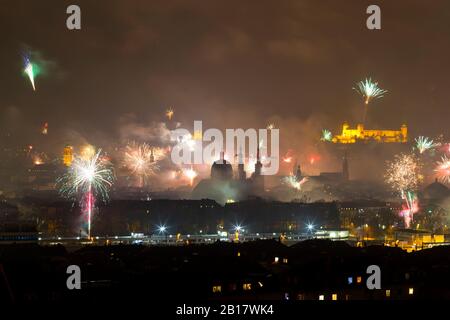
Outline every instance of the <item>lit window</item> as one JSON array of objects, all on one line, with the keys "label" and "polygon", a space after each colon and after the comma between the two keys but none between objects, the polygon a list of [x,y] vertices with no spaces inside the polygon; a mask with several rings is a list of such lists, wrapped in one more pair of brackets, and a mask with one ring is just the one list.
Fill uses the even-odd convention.
[{"label": "lit window", "polygon": [[238,251],[237,256],[240,257],[241,253],[239,252]]},{"label": "lit window", "polygon": [[319,295],[319,300],[324,300],[324,295]]},{"label": "lit window", "polygon": [[409,292],[408,290],[409,295],[413,295],[414,293],[414,288],[409,288]]},{"label": "lit window", "polygon": [[274,263],[278,263],[279,262],[279,258],[277,257],[274,258]]},{"label": "lit window", "polygon": [[360,277],[357,277],[357,283],[361,283],[362,281],[362,277],[358,276]]},{"label": "lit window", "polygon": [[244,283],[243,286],[243,290],[247,291],[250,290],[251,290],[251,283]]},{"label": "lit window", "polygon": [[283,263],[287,264],[288,263],[288,259],[287,258],[283,258]]},{"label": "lit window", "polygon": [[212,289],[213,293],[218,293],[222,291],[222,289],[220,285],[216,286],[212,286],[214,287]]},{"label": "lit window", "polygon": [[348,277],[348,284],[352,284],[353,282],[353,278],[352,277]]},{"label": "lit window", "polygon": [[335,301],[337,300],[337,294],[332,294],[332,300]]},{"label": "lit window", "polygon": [[386,297],[390,297],[391,295],[391,291],[390,290],[386,290]]}]

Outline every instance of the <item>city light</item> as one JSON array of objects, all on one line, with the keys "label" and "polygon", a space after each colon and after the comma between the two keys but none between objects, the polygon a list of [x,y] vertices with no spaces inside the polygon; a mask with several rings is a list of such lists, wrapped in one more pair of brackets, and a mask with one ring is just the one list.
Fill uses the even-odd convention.
[{"label": "city light", "polygon": [[161,233],[161,234],[166,232],[167,231],[167,227],[164,225],[159,225],[157,228],[159,233]]}]

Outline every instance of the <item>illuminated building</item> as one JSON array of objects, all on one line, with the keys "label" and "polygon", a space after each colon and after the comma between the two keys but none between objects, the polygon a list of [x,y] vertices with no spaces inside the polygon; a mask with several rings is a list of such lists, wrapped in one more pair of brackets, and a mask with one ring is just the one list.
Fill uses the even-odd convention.
[{"label": "illuminated building", "polygon": [[359,141],[365,142],[370,141],[385,143],[407,143],[407,127],[405,124],[401,126],[400,130],[380,130],[376,129],[372,130],[365,129],[363,124],[358,124],[355,129],[351,129],[348,123],[345,122],[342,127],[342,131],[340,135],[333,136],[332,142],[335,143],[349,144],[358,142]]},{"label": "illuminated building", "polygon": [[63,155],[63,161],[64,165],[69,166],[71,166],[73,159],[73,147],[69,145],[68,145],[64,148]]},{"label": "illuminated building", "polygon": [[27,177],[29,185],[31,190],[38,191],[51,191],[55,190],[56,184],[56,178],[61,175],[63,168],[58,164],[53,163],[49,162],[51,163],[46,163],[34,165],[28,169]]},{"label": "illuminated building", "polygon": [[38,235],[37,226],[32,222],[22,222],[8,221],[8,222],[0,224],[0,243],[3,244],[31,243],[38,243]]}]

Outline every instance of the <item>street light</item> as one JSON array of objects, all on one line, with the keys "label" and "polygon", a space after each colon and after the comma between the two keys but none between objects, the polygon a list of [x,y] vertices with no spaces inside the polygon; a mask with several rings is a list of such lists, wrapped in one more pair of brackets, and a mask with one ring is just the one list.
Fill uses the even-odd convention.
[{"label": "street light", "polygon": [[314,225],[312,224],[308,224],[307,227],[308,231],[310,231],[310,232],[314,229]]},{"label": "street light", "polygon": [[315,227],[314,224],[310,223],[307,223],[306,227],[308,231],[308,233],[310,233],[312,235],[314,231]]},{"label": "street light", "polygon": [[240,231],[243,231],[242,226],[238,225],[236,225],[234,226],[235,236],[235,240],[236,242],[239,241],[239,235]]},{"label": "street light", "polygon": [[168,242],[167,239],[167,227],[164,225],[159,225],[158,228],[158,232],[161,234],[165,235],[165,240],[166,244]]}]

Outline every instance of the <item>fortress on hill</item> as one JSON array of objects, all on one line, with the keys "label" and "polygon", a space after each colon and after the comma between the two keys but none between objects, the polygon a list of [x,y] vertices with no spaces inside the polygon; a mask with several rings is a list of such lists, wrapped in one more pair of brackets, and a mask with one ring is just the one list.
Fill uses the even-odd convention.
[{"label": "fortress on hill", "polygon": [[349,124],[346,121],[342,126],[342,131],[340,135],[335,135],[332,139],[332,143],[350,144],[358,142],[364,142],[373,141],[383,143],[406,143],[408,140],[407,136],[408,132],[406,124],[403,124],[400,128],[400,130],[391,130],[365,129],[363,124],[358,124],[355,129],[350,128]]}]

